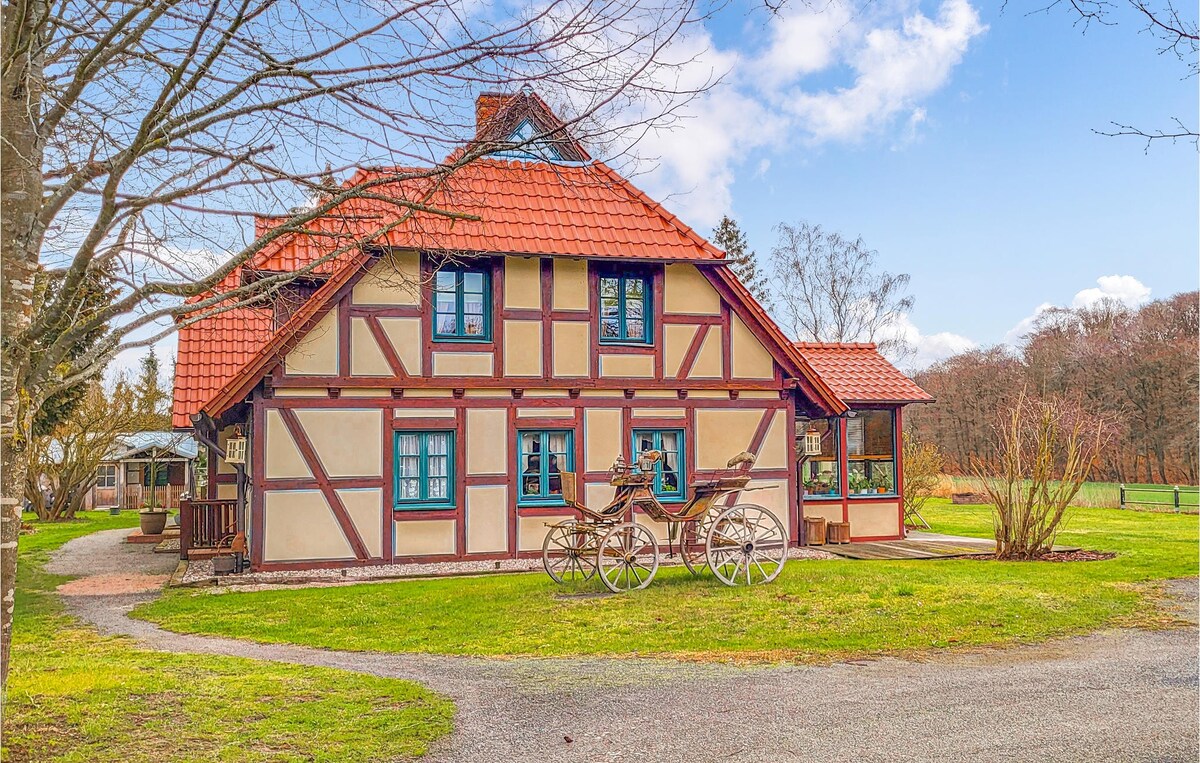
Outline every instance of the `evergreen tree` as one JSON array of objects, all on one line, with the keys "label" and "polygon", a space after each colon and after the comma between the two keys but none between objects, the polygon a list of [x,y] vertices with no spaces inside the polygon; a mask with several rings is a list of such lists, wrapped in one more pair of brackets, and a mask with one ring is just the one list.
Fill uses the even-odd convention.
[{"label": "evergreen tree", "polygon": [[143,421],[142,428],[148,430],[170,430],[170,419],[168,411],[170,393],[160,385],[160,365],[156,354],[152,348],[142,360],[139,375],[133,387],[136,409]]},{"label": "evergreen tree", "polygon": [[770,308],[771,302],[770,292],[766,276],[759,268],[756,253],[750,249],[745,235],[735,221],[726,215],[722,217],[713,234],[713,243],[726,252],[728,264],[739,279],[764,308]]}]

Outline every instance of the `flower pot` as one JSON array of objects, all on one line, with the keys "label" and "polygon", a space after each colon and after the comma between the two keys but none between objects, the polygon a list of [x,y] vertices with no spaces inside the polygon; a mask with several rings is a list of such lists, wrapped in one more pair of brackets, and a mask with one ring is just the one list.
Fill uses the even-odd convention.
[{"label": "flower pot", "polygon": [[223,555],[213,557],[213,567],[215,575],[226,575],[234,573],[236,569],[236,558],[231,555]]},{"label": "flower pot", "polygon": [[118,507],[111,507],[109,510],[110,515],[115,516],[119,516],[122,510]]},{"label": "flower pot", "polygon": [[139,516],[140,528],[143,535],[158,535],[162,533],[166,524],[168,512],[164,510],[156,510],[152,511],[142,511]]},{"label": "flower pot", "polygon": [[880,487],[876,489],[879,494],[885,494],[888,492],[886,488]]}]

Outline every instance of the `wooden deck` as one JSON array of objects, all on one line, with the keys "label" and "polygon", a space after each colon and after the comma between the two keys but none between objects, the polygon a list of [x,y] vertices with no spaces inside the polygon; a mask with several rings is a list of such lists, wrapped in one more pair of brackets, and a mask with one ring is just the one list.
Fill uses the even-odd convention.
[{"label": "wooden deck", "polygon": [[[828,544],[816,548],[851,559],[899,560],[949,558],[969,556],[985,556],[995,554],[994,540],[911,531],[905,540],[858,542],[847,544]],[[1075,551],[1078,547],[1056,546],[1053,551]]]}]

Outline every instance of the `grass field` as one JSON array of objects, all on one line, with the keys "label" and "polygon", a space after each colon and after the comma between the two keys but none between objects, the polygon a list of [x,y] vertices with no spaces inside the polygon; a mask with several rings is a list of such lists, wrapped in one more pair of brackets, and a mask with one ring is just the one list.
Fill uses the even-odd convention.
[{"label": "grass field", "polygon": [[[1129,507],[1148,510],[1173,511],[1173,485],[1136,484],[1126,483],[1126,500]],[[1101,508],[1118,508],[1120,504],[1120,484],[1109,482],[1089,482],[1083,484],[1074,502],[1077,506]],[[1180,510],[1195,512],[1200,508],[1200,487],[1180,485]],[[978,492],[980,488],[978,478],[964,476],[952,476],[948,478],[952,485],[951,490],[965,492]]]},{"label": "grass field", "polygon": [[[869,562],[844,560],[792,562],[772,585],[743,589],[726,589],[709,574],[695,580],[680,568],[666,568],[647,590],[619,596],[583,596],[601,591],[598,583],[563,590],[541,573],[374,584],[331,588],[225,593],[176,591],[134,613],[174,630],[341,649],[486,655],[649,655],[711,660],[786,660],[809,661],[947,647],[1029,642],[1116,625],[1155,625],[1165,620],[1153,603],[1157,580],[1197,575],[1197,519],[1191,516],[1083,508],[1074,510],[1061,542],[1119,554],[1109,561],[1065,563],[1021,563],[972,560]],[[957,506],[935,499],[925,514],[937,530],[981,536],[990,535],[990,512],[983,506]]]},{"label": "grass field", "polygon": [[116,517],[89,512],[83,520],[37,527],[37,532],[21,538],[12,663],[4,710],[3,761],[159,763],[165,761],[387,761],[408,759],[423,754],[430,742],[450,732],[453,703],[413,683],[329,670],[229,658],[162,654],[138,649],[125,638],[104,638],[63,613],[53,589],[69,578],[47,574],[42,568],[50,552],[71,538],[104,529],[135,526],[136,512]]}]

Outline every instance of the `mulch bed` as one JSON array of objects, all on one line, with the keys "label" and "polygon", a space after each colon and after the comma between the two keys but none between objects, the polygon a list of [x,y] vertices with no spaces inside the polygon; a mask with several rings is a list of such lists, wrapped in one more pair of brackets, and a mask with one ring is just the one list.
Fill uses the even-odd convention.
[{"label": "mulch bed", "polygon": [[[1084,550],[1074,550],[1072,551],[1054,551],[1046,554],[1033,561],[1056,562],[1075,562],[1102,561],[1116,558],[1116,553]],[[972,556],[972,558],[990,561],[999,561],[994,554]]]}]

